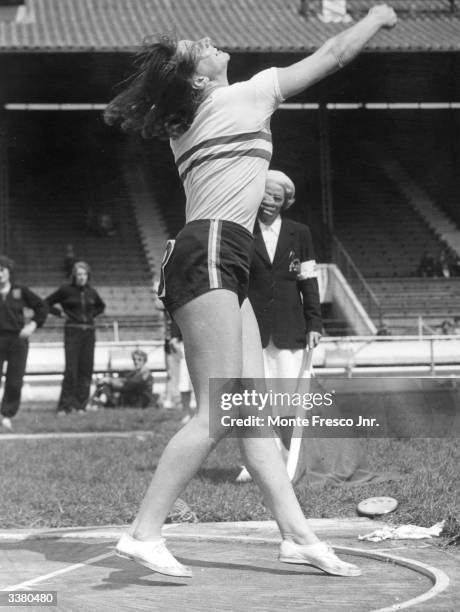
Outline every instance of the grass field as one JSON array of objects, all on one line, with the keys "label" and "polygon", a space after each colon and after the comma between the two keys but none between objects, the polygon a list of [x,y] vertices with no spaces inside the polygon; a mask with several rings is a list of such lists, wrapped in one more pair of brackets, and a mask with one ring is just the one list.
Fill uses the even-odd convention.
[{"label": "grass field", "polygon": [[[0,486],[0,528],[39,527],[60,527],[123,524],[132,520],[164,446],[180,425],[178,413],[131,409],[127,410],[109,410],[58,418],[49,410],[22,411],[14,421],[15,433],[106,431],[139,431],[138,435],[128,438],[45,439],[3,440],[0,446],[0,458],[3,474]],[[460,493],[458,485],[458,466],[460,462],[460,446],[456,439],[420,439],[404,440],[383,439],[379,440],[363,440],[370,469],[398,472],[403,476],[400,480],[354,487],[334,486],[312,487],[302,480],[296,488],[305,515],[316,518],[356,516],[356,504],[367,496],[390,495],[400,501],[397,511],[387,517],[388,522],[429,526],[443,519],[448,519],[447,536],[459,534],[460,508]],[[226,439],[221,442],[182,496],[202,521],[264,520],[272,518],[264,505],[257,487],[252,483],[236,484],[234,480],[239,470],[239,459],[236,439]],[[153,435],[142,435],[143,430],[151,431]]]}]

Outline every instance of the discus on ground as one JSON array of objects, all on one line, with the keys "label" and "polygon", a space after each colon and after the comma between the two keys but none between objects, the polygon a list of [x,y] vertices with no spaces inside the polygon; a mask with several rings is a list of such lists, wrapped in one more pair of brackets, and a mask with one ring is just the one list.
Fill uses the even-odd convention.
[{"label": "discus on ground", "polygon": [[398,505],[398,501],[391,497],[372,497],[363,500],[358,504],[357,509],[358,513],[362,515],[372,517],[387,514],[395,510]]}]

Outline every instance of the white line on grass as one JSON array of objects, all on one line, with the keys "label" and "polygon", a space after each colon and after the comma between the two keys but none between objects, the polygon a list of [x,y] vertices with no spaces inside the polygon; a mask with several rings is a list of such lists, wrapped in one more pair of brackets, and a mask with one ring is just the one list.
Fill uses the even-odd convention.
[{"label": "white line on grass", "polygon": [[94,438],[115,437],[124,438],[153,436],[155,432],[151,431],[139,430],[140,431],[120,432],[115,431],[109,432],[57,432],[51,433],[19,434],[0,434],[0,441],[5,440],[38,439],[49,439],[72,438]]}]

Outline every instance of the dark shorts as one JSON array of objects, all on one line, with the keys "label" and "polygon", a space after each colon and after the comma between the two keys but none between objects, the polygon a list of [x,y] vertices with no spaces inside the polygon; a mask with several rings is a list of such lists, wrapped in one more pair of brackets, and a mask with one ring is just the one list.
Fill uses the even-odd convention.
[{"label": "dark shorts", "polygon": [[181,231],[174,240],[168,241],[162,263],[158,295],[171,315],[180,307],[197,297],[215,289],[228,289],[237,294],[240,306],[247,296],[250,264],[253,246],[253,235],[240,225],[230,221],[204,219],[190,222]]}]

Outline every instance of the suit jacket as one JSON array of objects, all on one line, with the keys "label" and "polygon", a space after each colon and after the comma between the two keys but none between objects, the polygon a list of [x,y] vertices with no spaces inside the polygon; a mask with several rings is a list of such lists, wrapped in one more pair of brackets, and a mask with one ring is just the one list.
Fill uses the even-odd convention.
[{"label": "suit jacket", "polygon": [[[310,331],[322,331],[321,313],[317,278],[310,273],[308,278],[299,281],[300,263],[314,261],[314,250],[310,231],[308,226],[283,217],[273,263],[271,263],[268,255],[258,221],[254,229],[255,243],[250,272],[249,291],[249,298],[254,310],[259,326],[263,347],[267,346],[271,336],[275,346],[281,349],[297,349],[306,347],[306,333]],[[313,268],[312,263],[307,268]]]}]

